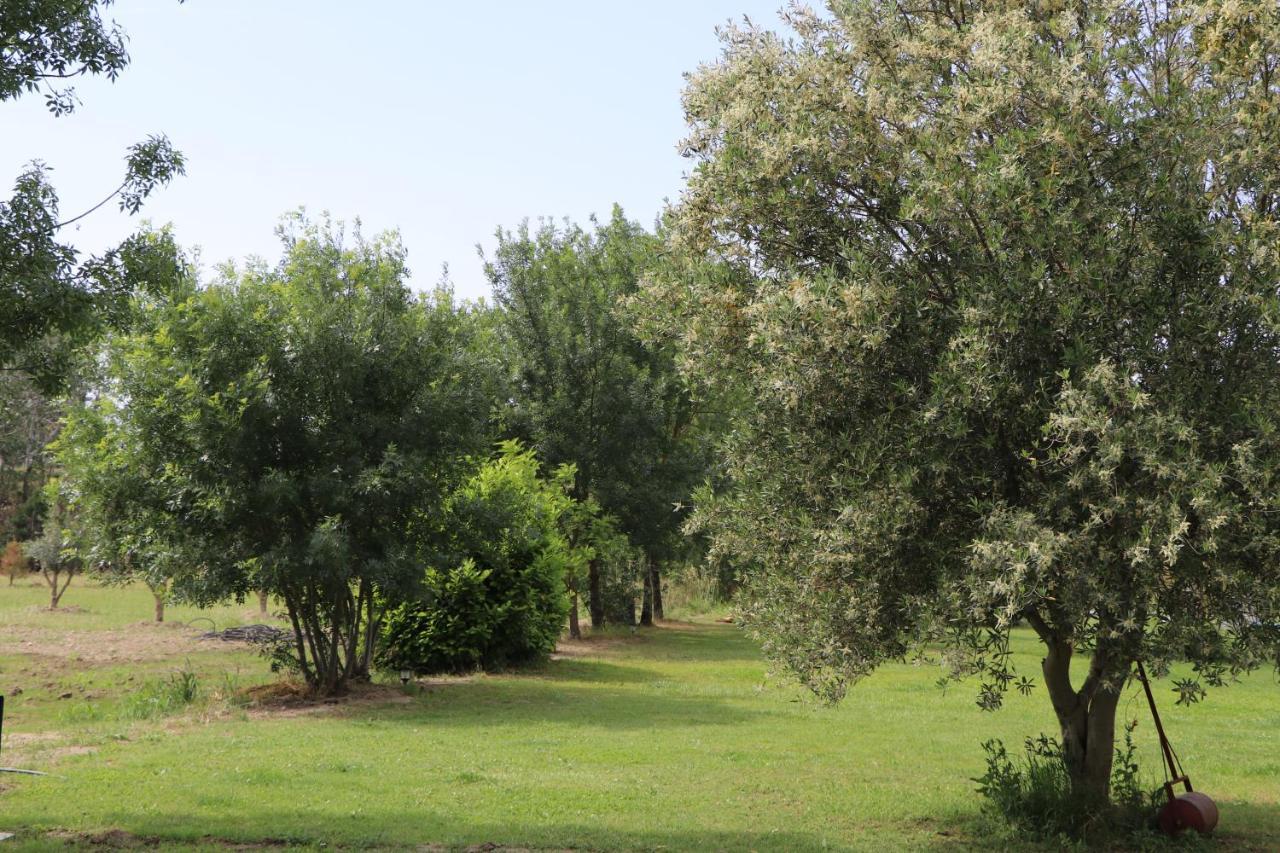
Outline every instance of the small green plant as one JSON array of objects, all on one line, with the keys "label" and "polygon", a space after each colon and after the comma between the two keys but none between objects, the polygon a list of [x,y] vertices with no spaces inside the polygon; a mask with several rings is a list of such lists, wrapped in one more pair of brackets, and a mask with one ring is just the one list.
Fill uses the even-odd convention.
[{"label": "small green plant", "polygon": [[99,721],[104,718],[103,706],[98,703],[86,701],[79,701],[68,705],[57,712],[57,720],[63,724],[82,724]]},{"label": "small green plant", "polygon": [[986,811],[1020,836],[1043,840],[1087,840],[1091,842],[1106,837],[1127,837],[1137,842],[1150,828],[1159,800],[1159,789],[1145,788],[1136,759],[1132,733],[1138,723],[1133,721],[1125,725],[1123,746],[1117,748],[1112,770],[1110,801],[1101,804],[1082,798],[1073,790],[1064,760],[1062,746],[1057,740],[1042,734],[1035,738],[1027,738],[1024,745],[1025,756],[1020,762],[1011,757],[1001,740],[988,740],[982,745],[986,755],[986,773],[977,779],[979,793],[986,799]]},{"label": "small green plant", "polygon": [[147,682],[141,688],[126,699],[121,709],[121,716],[126,719],[151,719],[175,713],[194,703],[200,698],[202,691],[198,675],[188,665],[171,673],[167,678]]},{"label": "small green plant", "polygon": [[235,672],[222,672],[217,685],[211,691],[210,698],[216,702],[222,702],[231,707],[242,708],[247,706],[252,699],[243,691],[239,669],[238,667]]},{"label": "small green plant", "polygon": [[282,674],[293,676],[301,674],[302,669],[294,640],[286,633],[281,632],[250,641],[257,649],[260,655],[267,660],[272,673]]}]

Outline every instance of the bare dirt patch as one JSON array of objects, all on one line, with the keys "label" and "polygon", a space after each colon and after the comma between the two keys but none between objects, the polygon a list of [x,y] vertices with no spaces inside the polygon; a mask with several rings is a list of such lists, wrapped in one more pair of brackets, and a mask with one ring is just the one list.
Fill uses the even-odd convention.
[{"label": "bare dirt patch", "polygon": [[633,638],[610,634],[602,634],[592,636],[588,635],[582,639],[573,639],[563,638],[556,644],[556,649],[550,656],[551,660],[591,657],[597,657],[614,649],[628,645],[633,642]]},{"label": "bare dirt patch", "polygon": [[246,709],[250,716],[264,718],[281,718],[344,713],[377,705],[408,704],[413,699],[399,688],[383,684],[355,683],[345,695],[321,698],[314,696],[304,683],[288,681],[270,683],[249,688],[238,694],[241,700],[247,702]]},{"label": "bare dirt patch", "polygon": [[4,745],[6,749],[13,748],[20,748],[34,744],[47,743],[61,739],[62,735],[56,732],[40,732],[24,733],[8,733],[4,737]]},{"label": "bare dirt patch", "polygon": [[94,631],[60,630],[27,626],[11,626],[0,629],[0,640],[19,652],[51,660],[55,664],[71,661],[81,664],[131,663],[164,659],[199,649],[194,639],[197,631],[179,623],[139,622],[121,629]]},{"label": "bare dirt patch", "polygon": [[[160,848],[170,849],[193,845],[175,844],[171,841],[159,837],[139,835],[120,829],[111,829],[93,832],[54,831],[43,834],[46,839],[59,841],[70,847],[81,847],[115,849]],[[231,850],[254,850],[287,847],[291,843],[282,839],[268,839],[252,842],[243,842],[204,836],[199,842],[200,846],[216,845]]]},{"label": "bare dirt patch", "polygon": [[38,764],[37,769],[45,769],[46,765],[54,763],[63,758],[94,753],[98,751],[97,747],[71,742],[67,734],[60,732],[45,731],[28,733],[23,732],[4,734],[4,765],[20,767]]},{"label": "bare dirt patch", "polygon": [[641,644],[648,641],[652,631],[673,630],[684,632],[711,630],[710,626],[698,623],[670,620],[664,620],[651,627],[638,628],[632,631],[622,628],[611,628],[599,633],[588,633],[581,639],[562,638],[557,644],[556,649],[549,658],[552,660],[573,659],[599,657],[621,648]]}]

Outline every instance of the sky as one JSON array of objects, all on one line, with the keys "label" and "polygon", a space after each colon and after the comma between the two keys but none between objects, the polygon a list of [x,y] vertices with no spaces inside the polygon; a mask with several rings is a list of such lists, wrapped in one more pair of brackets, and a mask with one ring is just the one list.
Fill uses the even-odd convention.
[{"label": "sky", "polygon": [[544,215],[584,222],[592,212],[605,218],[616,201],[630,217],[650,227],[666,201],[677,199],[690,164],[677,153],[685,128],[680,101],[684,73],[719,56],[716,27],[743,17],[776,29],[782,0],[559,0],[490,2],[274,0],[119,0],[106,11],[128,33],[131,63],[114,83],[99,78],[76,81],[81,105],[71,116],[52,117],[36,94],[0,106],[0,184],[10,185],[25,164],[37,158],[52,167],[64,219],[90,208],[120,183],[127,146],[153,133],[165,133],[187,158],[187,174],[153,194],[138,217],[126,217],[109,204],[62,234],[83,252],[98,252],[121,241],[144,220],[173,225],[179,243],[199,248],[202,267],[253,255],[276,260],[280,250],[273,230],[282,213],[301,207],[347,221],[360,217],[366,234],[397,227],[408,250],[415,288],[432,287],[446,262],[457,294],[471,299],[489,293],[475,244],[492,247],[494,230]]}]

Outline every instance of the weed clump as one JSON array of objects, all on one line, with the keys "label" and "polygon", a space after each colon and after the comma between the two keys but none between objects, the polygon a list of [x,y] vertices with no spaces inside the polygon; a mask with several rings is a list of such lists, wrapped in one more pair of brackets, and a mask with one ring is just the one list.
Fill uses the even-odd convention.
[{"label": "weed clump", "polygon": [[126,719],[151,719],[176,713],[195,703],[202,696],[202,688],[198,675],[187,666],[173,672],[166,678],[147,682],[139,690],[128,697],[121,708],[121,716]]},{"label": "weed clump", "polygon": [[986,755],[986,772],[975,780],[979,792],[985,799],[985,812],[1017,837],[1046,841],[1094,843],[1107,840],[1123,840],[1134,846],[1147,847],[1159,841],[1152,833],[1156,813],[1162,800],[1159,786],[1145,787],[1135,756],[1132,734],[1137,721],[1126,724],[1123,745],[1117,748],[1113,764],[1110,801],[1100,803],[1083,798],[1073,791],[1060,742],[1043,734],[1026,740],[1021,760],[1011,757],[1001,740],[988,740],[982,745]]}]

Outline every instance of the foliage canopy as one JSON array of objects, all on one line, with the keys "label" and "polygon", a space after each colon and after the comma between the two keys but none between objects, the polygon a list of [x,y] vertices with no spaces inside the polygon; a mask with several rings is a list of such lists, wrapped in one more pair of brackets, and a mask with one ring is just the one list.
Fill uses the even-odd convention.
[{"label": "foliage canopy", "polygon": [[[533,230],[526,224],[513,232],[499,231],[497,249],[484,265],[500,312],[499,320],[513,376],[513,431],[528,442],[550,466],[572,463],[576,470],[573,494],[578,500],[595,500],[650,562],[667,559],[679,550],[683,503],[708,466],[707,447],[695,427],[695,411],[668,348],[641,339],[627,301],[638,292],[643,271],[654,263],[660,242],[615,207],[609,220],[587,228],[543,222]],[[590,584],[592,620],[632,621],[633,604],[625,604],[626,618],[604,613],[609,591],[594,563],[595,581]]]},{"label": "foliage canopy", "polygon": [[265,589],[283,600],[293,626],[297,659],[304,677],[321,692],[339,691],[348,679],[367,674],[385,598],[412,585],[420,573],[413,532],[420,516],[441,504],[461,475],[465,457],[485,447],[492,386],[488,368],[471,354],[471,315],[445,291],[418,297],[406,286],[403,248],[394,233],[366,241],[357,231],[352,240],[331,222],[313,223],[297,214],[280,227],[286,257],[274,268],[258,262],[240,270],[226,268],[216,282],[155,306],[111,346],[108,390],[93,408],[72,418],[57,447],[82,511],[99,521],[100,548],[112,556],[134,555],[172,578],[175,594],[199,603]]},{"label": "foliage canopy", "polygon": [[[48,180],[49,168],[38,160],[25,167],[16,180],[12,197],[0,203],[0,343],[0,369],[25,373],[46,389],[64,382],[74,349],[128,303],[131,292],[147,280],[142,269],[172,258],[161,251],[167,246],[135,237],[101,256],[80,261],[77,250],[58,240],[58,230],[116,198],[121,210],[136,214],[149,194],[185,171],[185,160],[164,135],[154,135],[128,148],[124,179],[104,200],[83,214],[62,218],[56,192]],[[124,33],[101,19],[109,0],[39,0],[0,6],[0,102],[43,91],[47,108],[57,116],[74,111],[78,101],[72,88],[53,88],[51,81],[63,81],[86,75],[104,74],[113,80],[128,63]]]}]

